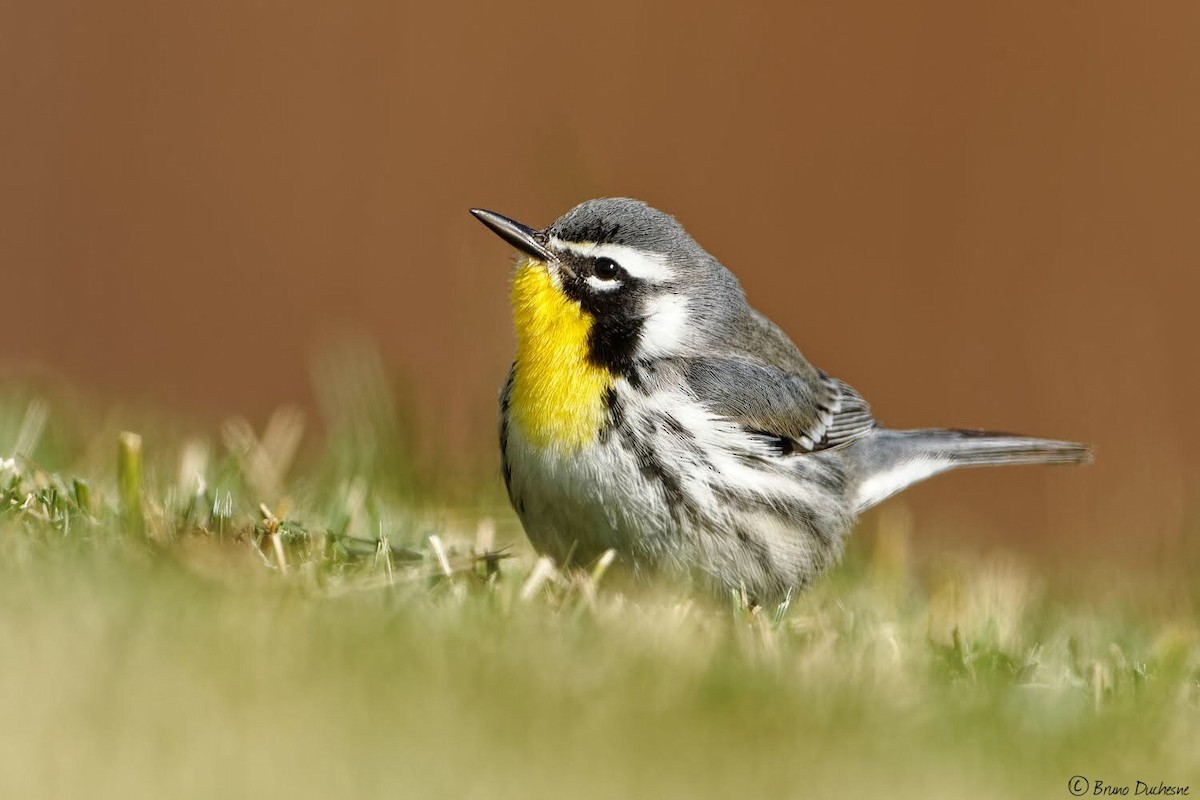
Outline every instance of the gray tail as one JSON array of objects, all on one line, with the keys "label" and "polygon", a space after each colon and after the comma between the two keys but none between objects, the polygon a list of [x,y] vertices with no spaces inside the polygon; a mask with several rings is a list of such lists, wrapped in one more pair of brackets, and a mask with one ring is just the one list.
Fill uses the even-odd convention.
[{"label": "gray tail", "polygon": [[872,434],[870,445],[861,450],[860,475],[855,501],[858,511],[865,510],[907,487],[936,474],[961,467],[1033,464],[1082,464],[1092,462],[1090,447],[1079,443],[1036,438],[1005,433],[969,430],[935,429],[896,431],[881,429]]}]

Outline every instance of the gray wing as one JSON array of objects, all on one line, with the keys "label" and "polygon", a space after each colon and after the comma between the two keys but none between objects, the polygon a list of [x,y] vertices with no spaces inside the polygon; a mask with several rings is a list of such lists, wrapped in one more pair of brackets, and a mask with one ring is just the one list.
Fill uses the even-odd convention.
[{"label": "gray wing", "polygon": [[813,452],[838,447],[861,437],[877,426],[865,400],[849,385],[812,367],[802,373],[788,371],[741,354],[720,356],[702,356],[677,360],[683,379],[697,398],[714,413],[736,421],[748,430],[781,440],[781,452]]}]

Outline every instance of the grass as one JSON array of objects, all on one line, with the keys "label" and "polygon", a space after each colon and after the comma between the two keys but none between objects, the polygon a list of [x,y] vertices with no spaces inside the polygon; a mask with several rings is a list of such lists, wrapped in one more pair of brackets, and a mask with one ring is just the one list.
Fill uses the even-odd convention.
[{"label": "grass", "polygon": [[283,411],[259,431],[242,421],[228,424],[216,443],[158,428],[137,437],[100,425],[71,427],[71,415],[17,393],[0,398],[0,445],[12,444],[13,457],[0,464],[0,797],[858,797],[1069,797],[1068,782],[1077,775],[1136,790],[1136,781],[1200,787],[1200,642],[1194,587],[1127,577],[1119,587],[1083,581],[1073,593],[1056,590],[1057,575],[1008,555],[933,560],[911,550],[902,506],[876,520],[877,535],[860,537],[842,568],[784,608],[755,610],[697,600],[679,586],[629,586],[615,573],[560,574],[537,561],[494,492],[453,509],[412,488],[416,474],[386,398],[365,403],[351,391],[353,412],[331,413],[329,437],[304,436],[299,414]]}]

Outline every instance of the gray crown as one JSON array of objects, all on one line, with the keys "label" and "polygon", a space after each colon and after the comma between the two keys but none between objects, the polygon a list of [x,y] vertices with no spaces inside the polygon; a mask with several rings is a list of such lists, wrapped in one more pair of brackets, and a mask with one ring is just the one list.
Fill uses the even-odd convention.
[{"label": "gray crown", "polygon": [[590,242],[623,245],[647,251],[675,255],[698,255],[704,252],[675,218],[640,201],[628,198],[605,198],[586,201],[572,209],[552,224],[548,230],[549,235],[571,242]]}]

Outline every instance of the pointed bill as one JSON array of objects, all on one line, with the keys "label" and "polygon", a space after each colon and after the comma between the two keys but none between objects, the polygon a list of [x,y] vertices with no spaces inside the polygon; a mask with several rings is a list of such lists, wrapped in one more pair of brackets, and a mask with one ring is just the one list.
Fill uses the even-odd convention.
[{"label": "pointed bill", "polygon": [[555,260],[554,255],[544,246],[548,238],[544,232],[538,231],[497,213],[482,209],[471,209],[472,215],[503,239],[523,253],[541,262],[549,263]]}]

